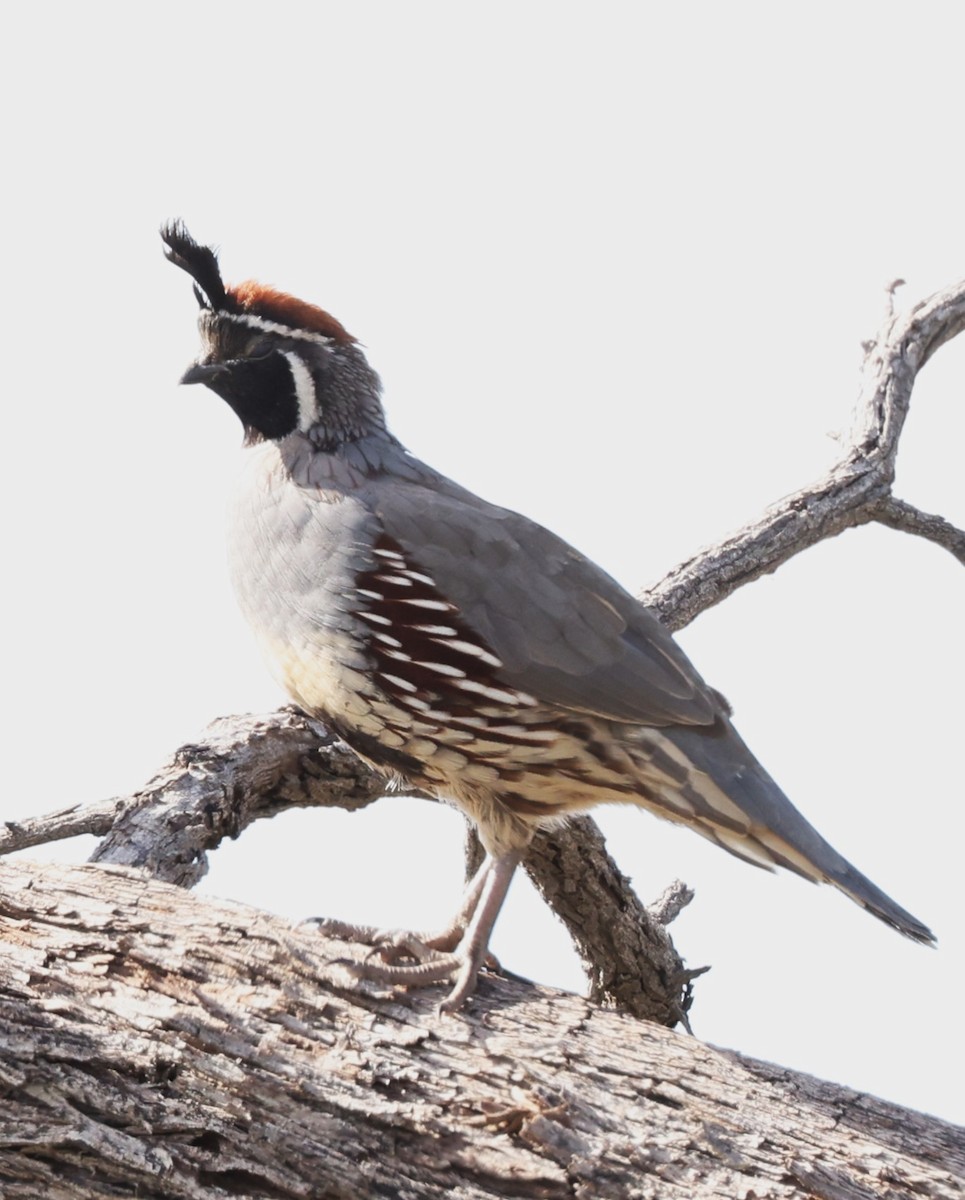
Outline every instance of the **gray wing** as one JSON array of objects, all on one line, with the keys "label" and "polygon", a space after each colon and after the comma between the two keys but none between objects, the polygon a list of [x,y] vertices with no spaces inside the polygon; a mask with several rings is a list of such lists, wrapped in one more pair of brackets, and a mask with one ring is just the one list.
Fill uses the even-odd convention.
[{"label": "gray wing", "polygon": [[618,720],[657,725],[713,725],[724,709],[658,620],[612,578],[553,533],[517,513],[491,505],[447,481],[443,491],[436,480],[432,490],[414,484],[394,482],[372,494],[368,500],[384,528],[433,579],[441,592],[457,605],[464,620],[504,665],[496,674],[513,687],[561,707]]},{"label": "gray wing", "polygon": [[503,661],[496,677],[544,702],[613,720],[663,727],[662,736],[680,751],[691,768],[687,781],[697,805],[712,781],[748,820],[722,822],[710,798],[706,821],[693,826],[748,862],[785,866],[811,879],[831,882],[888,924],[917,941],[932,941],[931,932],[838,854],[797,811],[734,730],[718,694],[709,689],[657,619],[605,573],[552,533],[513,512],[489,505],[440,477],[430,491],[418,485],[394,482],[368,496],[371,509],[411,563],[432,577],[438,591],[458,606],[462,620]]}]

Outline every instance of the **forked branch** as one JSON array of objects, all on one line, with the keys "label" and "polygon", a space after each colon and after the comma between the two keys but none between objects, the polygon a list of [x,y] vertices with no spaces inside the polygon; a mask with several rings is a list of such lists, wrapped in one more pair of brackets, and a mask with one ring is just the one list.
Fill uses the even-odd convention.
[{"label": "forked branch", "polygon": [[824,477],[771,505],[760,518],[713,546],[680,563],[662,581],[640,593],[641,600],[660,614],[667,627],[677,630],[745,584],[771,572],[810,546],[853,527],[874,522],[933,540],[965,563],[965,533],[940,517],[925,515],[892,495],[897,454],[917,375],[933,354],[965,327],[965,280],[896,315],[891,300],[900,280],[890,286],[886,319],[874,340],[866,344],[862,382],[850,435],[842,439],[843,455]]}]

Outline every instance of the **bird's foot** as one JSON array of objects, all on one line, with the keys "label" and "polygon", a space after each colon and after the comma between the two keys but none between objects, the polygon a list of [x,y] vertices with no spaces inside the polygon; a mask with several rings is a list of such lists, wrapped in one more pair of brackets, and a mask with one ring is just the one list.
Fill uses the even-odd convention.
[{"label": "bird's foot", "polygon": [[379,961],[373,958],[340,964],[353,978],[390,986],[421,987],[444,982],[453,982],[452,990],[439,1007],[439,1012],[449,1012],[459,1008],[473,991],[479,971],[490,959],[484,946],[479,954],[469,945],[459,947],[451,953],[428,952],[432,957],[406,963]]},{"label": "bird's foot", "polygon": [[318,917],[307,922],[325,934],[370,946],[370,955],[362,960],[342,961],[338,964],[354,978],[393,986],[420,987],[452,980],[452,990],[440,1006],[440,1012],[450,1012],[459,1008],[473,991],[479,971],[485,966],[498,964],[488,951],[489,935],[503,901],[519,856],[513,855],[494,860],[487,859],[468,886],[459,911],[451,924],[439,933],[427,934],[357,925]]},{"label": "bird's foot", "polygon": [[465,931],[465,926],[451,925],[444,930],[434,934],[393,929],[387,929],[345,922],[336,919],[317,917],[305,920],[302,924],[312,926],[324,935],[361,944],[371,948],[371,956],[377,956],[387,963],[397,962],[401,958],[409,958],[419,962],[426,962],[440,957],[440,953],[447,953],[455,951]]}]

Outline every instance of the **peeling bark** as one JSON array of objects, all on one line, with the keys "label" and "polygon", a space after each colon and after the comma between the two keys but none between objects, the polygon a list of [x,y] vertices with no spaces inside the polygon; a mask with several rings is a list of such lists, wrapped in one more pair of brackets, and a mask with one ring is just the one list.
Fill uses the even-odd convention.
[{"label": "peeling bark", "polygon": [[355,949],[240,905],[206,901],[130,869],[98,866],[42,868],[22,862],[0,866],[0,1193],[8,1200],[72,1200],[124,1196],[212,1200],[233,1197],[428,1200],[432,1197],[597,1200],[661,1197],[775,1200],[962,1197],[965,1174],[965,1130],[711,1046],[562,993],[487,976],[465,1013],[438,1018],[426,992],[386,997],[376,988],[345,987],[338,963]]}]

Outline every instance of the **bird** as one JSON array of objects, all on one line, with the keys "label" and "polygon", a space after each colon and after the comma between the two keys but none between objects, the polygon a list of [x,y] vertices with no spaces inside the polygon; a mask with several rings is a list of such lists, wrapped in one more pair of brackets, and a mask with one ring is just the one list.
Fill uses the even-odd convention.
[{"label": "bird", "polygon": [[229,404],[242,423],[245,460],[229,523],[229,565],[236,596],[275,676],[298,707],[329,725],[366,763],[457,806],[475,826],[486,854],[452,921],[435,935],[397,935],[382,959],[357,965],[357,976],[399,986],[451,985],[440,1009],[458,1010],[473,992],[508,885],[537,830],[604,803],[630,803],[697,832],[748,863],[831,884],[888,925],[917,942],[933,943],[934,934],[841,856],[793,805],[738,735],[726,699],[703,679],[657,617],[597,565],[539,523],[480,498],[417,458],[387,428],[380,381],[356,339],[326,310],[257,281],[225,285],[215,249],[195,241],[179,219],[161,227],[165,256],[193,279],[202,349],[180,382],[204,385]]}]

